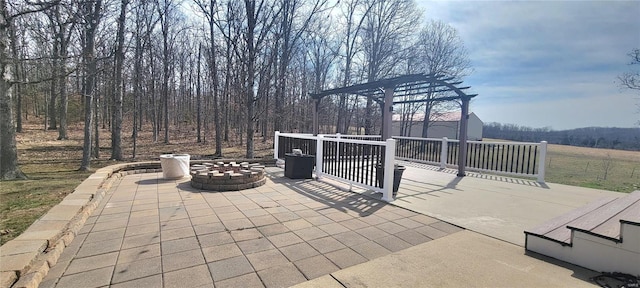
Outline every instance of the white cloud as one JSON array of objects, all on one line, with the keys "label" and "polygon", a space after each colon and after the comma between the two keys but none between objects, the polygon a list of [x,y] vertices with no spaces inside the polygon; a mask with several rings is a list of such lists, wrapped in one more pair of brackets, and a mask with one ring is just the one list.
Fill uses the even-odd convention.
[{"label": "white cloud", "polygon": [[587,126],[611,126],[630,127],[638,120],[634,96],[631,91],[621,91],[614,81],[618,75],[630,68],[626,64],[629,60],[626,55],[632,48],[640,47],[640,1],[424,1],[417,1],[426,11],[426,18],[443,20],[458,29],[469,51],[474,73],[465,80],[465,84],[472,86],[472,92],[480,94],[475,101],[476,108],[485,109],[496,121],[533,126],[552,126],[556,128],[571,128]]}]

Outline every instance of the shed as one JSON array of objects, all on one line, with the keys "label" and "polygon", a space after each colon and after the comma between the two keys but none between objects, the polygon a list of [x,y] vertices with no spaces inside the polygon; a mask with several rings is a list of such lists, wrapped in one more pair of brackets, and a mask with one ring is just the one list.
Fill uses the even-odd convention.
[{"label": "shed", "polygon": [[[457,139],[460,131],[460,120],[461,111],[453,112],[441,113],[431,116],[430,124],[427,131],[427,138],[439,138],[446,137],[450,139]],[[392,135],[397,136],[422,137],[424,114],[415,114],[412,119],[405,119],[410,122],[405,124],[405,129],[402,129],[402,115],[395,114],[393,118],[392,127]],[[477,141],[481,141],[483,137],[483,123],[475,113],[471,112],[468,116],[468,125],[467,134],[468,140]]]}]

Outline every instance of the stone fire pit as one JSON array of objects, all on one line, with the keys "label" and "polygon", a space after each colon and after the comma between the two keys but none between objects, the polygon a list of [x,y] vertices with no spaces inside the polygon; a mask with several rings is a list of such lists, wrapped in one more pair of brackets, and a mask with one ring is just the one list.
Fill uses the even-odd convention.
[{"label": "stone fire pit", "polygon": [[191,186],[199,189],[215,191],[234,191],[248,189],[261,186],[265,184],[266,180],[263,166],[257,163],[241,162],[243,163],[229,162],[218,162],[214,163],[205,163],[191,166]]}]

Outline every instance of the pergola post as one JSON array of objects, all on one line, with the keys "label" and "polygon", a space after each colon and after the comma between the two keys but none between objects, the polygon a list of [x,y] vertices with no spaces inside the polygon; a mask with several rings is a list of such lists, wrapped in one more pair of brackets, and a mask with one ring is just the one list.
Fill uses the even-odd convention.
[{"label": "pergola post", "polygon": [[384,141],[392,137],[391,132],[392,125],[393,103],[393,97],[395,89],[395,85],[390,87],[384,87],[384,104],[382,113],[383,115],[382,139]]},{"label": "pergola post", "polygon": [[461,113],[460,125],[459,136],[459,148],[460,150],[458,156],[458,177],[463,177],[466,175],[465,173],[467,153],[467,132],[469,108],[470,97],[466,96],[461,97],[462,102]]}]

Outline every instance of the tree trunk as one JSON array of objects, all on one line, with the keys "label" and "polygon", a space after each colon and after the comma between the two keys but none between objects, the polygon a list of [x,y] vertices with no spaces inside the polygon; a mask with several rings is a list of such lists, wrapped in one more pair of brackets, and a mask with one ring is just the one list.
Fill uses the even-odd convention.
[{"label": "tree trunk", "polygon": [[197,110],[197,143],[201,143],[202,142],[201,131],[202,123],[201,119],[202,121],[201,104],[201,51],[202,45],[200,42],[198,49],[197,72],[197,83],[196,90],[197,104],[196,102]]},{"label": "tree trunk", "polygon": [[[19,62],[20,54],[18,48],[15,28],[12,21],[8,25],[10,37],[10,44],[12,52],[14,73],[18,77],[18,82],[25,79],[23,73],[22,64],[20,60]],[[22,85],[19,83],[12,85],[17,99],[16,108],[16,132],[20,133],[22,130]]]},{"label": "tree trunk", "polygon": [[245,4],[247,19],[246,43],[248,51],[246,57],[247,72],[246,79],[246,106],[247,110],[246,123],[246,158],[250,159],[254,157],[254,129],[253,125],[254,121],[255,108],[254,83],[255,73],[254,69],[256,54],[254,43],[254,34],[256,26],[255,1],[245,0]]},{"label": "tree trunk", "polygon": [[123,116],[122,106],[123,98],[122,73],[124,58],[124,53],[123,49],[124,43],[124,29],[126,17],[126,11],[129,0],[121,0],[121,11],[118,19],[117,46],[115,56],[114,96],[113,103],[112,129],[111,138],[112,141],[111,160],[122,160],[122,153],[121,140]]},{"label": "tree trunk", "polygon": [[7,13],[5,0],[0,0],[0,180],[26,179],[26,178],[18,166],[18,161],[15,135],[16,133],[13,120],[11,86],[12,76],[8,51],[10,44],[9,34],[7,30],[11,28]]},{"label": "tree trunk", "polygon": [[[93,120],[94,125],[93,129],[94,129],[93,139],[94,143],[92,149],[93,147],[92,154],[94,159],[99,159],[100,155],[100,123],[101,118],[104,119],[104,117],[101,117],[103,113],[101,113],[100,108],[100,94],[96,93],[93,97],[93,108],[95,112],[94,115],[94,122]],[[93,90],[97,92],[97,87]],[[94,86],[98,86],[95,83]],[[104,121],[103,124],[104,126]]]},{"label": "tree trunk", "polygon": [[59,61],[59,41],[56,36],[53,44],[52,61],[52,71],[50,83],[50,97],[48,103],[47,113],[48,121],[48,125],[47,130],[57,130],[56,111],[57,92],[58,76],[59,78],[58,71],[60,70]]},{"label": "tree trunk", "polygon": [[215,50],[215,39],[214,35],[215,27],[214,19],[215,7],[215,0],[210,0],[210,17],[209,21],[210,37],[210,50],[211,64],[210,71],[212,79],[212,91],[213,95],[212,95],[214,114],[214,118],[215,140],[216,144],[215,153],[216,156],[222,156],[222,127],[220,121],[219,103],[218,96],[218,83],[217,66]]},{"label": "tree trunk", "polygon": [[168,108],[169,102],[169,76],[170,69],[169,56],[169,27],[167,11],[168,9],[168,5],[165,1],[165,6],[163,10],[159,10],[159,13],[165,13],[160,15],[161,26],[163,42],[163,79],[162,88],[163,104],[164,130],[164,143],[167,144],[169,143],[169,112]]},{"label": "tree trunk", "polygon": [[59,64],[60,70],[58,81],[59,81],[58,85],[60,101],[59,102],[59,115],[60,121],[58,129],[59,135],[58,140],[68,139],[67,133],[67,129],[68,125],[67,121],[68,99],[66,83],[67,76],[66,75],[66,61],[68,44],[68,40],[64,34],[65,30],[62,25],[59,31],[60,35],[60,50],[59,52],[61,56],[59,60]]},{"label": "tree trunk", "polygon": [[91,134],[93,115],[93,98],[97,69],[95,54],[95,33],[100,19],[100,15],[102,0],[96,0],[94,3],[84,3],[85,15],[87,24],[85,30],[85,41],[83,49],[83,53],[85,68],[85,81],[83,89],[83,95],[85,98],[85,122],[84,131],[83,154],[80,170],[85,171],[90,170],[91,150]]}]

